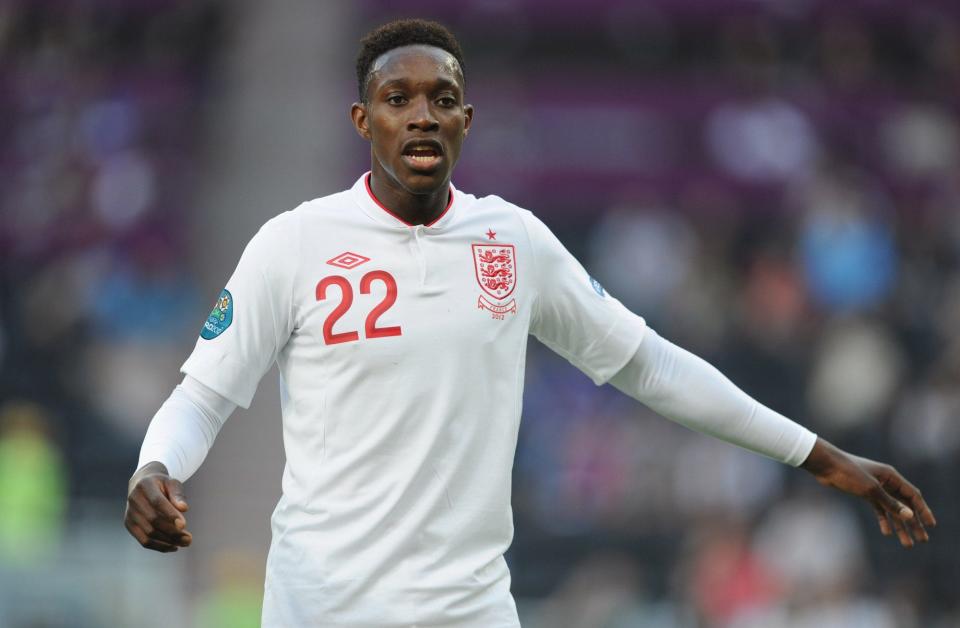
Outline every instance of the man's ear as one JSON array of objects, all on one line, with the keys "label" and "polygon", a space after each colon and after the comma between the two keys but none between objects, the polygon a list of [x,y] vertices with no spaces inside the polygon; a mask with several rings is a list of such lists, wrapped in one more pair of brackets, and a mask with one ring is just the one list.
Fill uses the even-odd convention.
[{"label": "man's ear", "polygon": [[465,125],[464,130],[464,136],[467,135],[471,126],[474,112],[474,107],[468,104],[464,106]]},{"label": "man's ear", "polygon": [[352,104],[350,113],[353,124],[358,134],[363,138],[369,141],[371,138],[368,123],[368,118],[365,104],[360,102],[356,102]]}]

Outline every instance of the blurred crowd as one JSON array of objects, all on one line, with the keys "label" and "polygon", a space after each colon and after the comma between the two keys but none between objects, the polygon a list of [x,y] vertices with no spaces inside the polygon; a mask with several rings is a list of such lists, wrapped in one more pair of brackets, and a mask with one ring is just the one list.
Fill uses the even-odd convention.
[{"label": "blurred crowd", "polygon": [[[71,573],[60,546],[66,532],[79,535],[75,522],[89,500],[108,500],[111,525],[119,526],[119,509],[147,422],[177,380],[178,354],[172,347],[195,335],[201,310],[187,263],[188,227],[193,198],[212,50],[218,50],[222,16],[217,2],[91,2],[53,0],[0,4],[0,173],[0,626],[96,626],[97,606],[109,606],[96,597],[55,602],[62,591],[83,591],[76,581],[58,590],[56,577],[48,573],[48,603],[40,603],[29,575],[59,564],[71,581],[96,574]],[[68,619],[57,619],[65,607],[71,609]]]},{"label": "blurred crowd", "polygon": [[218,14],[215,2],[112,3],[48,2],[0,5],[0,135],[0,294],[4,295],[0,312],[0,395],[6,404],[34,404],[33,418],[67,458],[72,496],[113,496],[136,457],[132,451],[157,403],[156,379],[164,385],[176,377],[176,364],[164,355],[172,341],[195,334],[198,305],[186,259],[188,226],[192,204],[210,50],[217,48]]},{"label": "blurred crowd", "polygon": [[[540,215],[603,285],[665,337],[708,359],[755,397],[853,452],[891,462],[922,488],[940,522],[932,545],[908,553],[880,534],[867,508],[817,487],[805,474],[679,428],[607,387],[599,388],[537,343],[531,345],[514,491],[516,539],[508,558],[525,627],[944,627],[960,624],[960,514],[951,480],[960,473],[960,335],[951,332],[960,317],[960,10],[950,2],[856,2],[842,10],[820,1],[764,3],[723,0],[710,12],[688,1],[594,2],[586,15],[580,3],[411,2],[402,15],[388,0],[358,2],[357,30],[412,12],[447,21],[465,45],[468,97],[478,114],[454,182],[467,192],[498,194]],[[0,4],[0,267],[0,570],[50,559],[77,502],[122,495],[148,420],[178,379],[177,370],[208,306],[192,278],[205,253],[187,234],[199,208],[196,200],[207,110],[228,12],[217,0],[120,2],[49,1]],[[197,605],[205,628],[234,612],[256,615],[230,586]],[[343,173],[344,188],[366,164],[366,146],[356,143],[356,169]]]},{"label": "blurred crowd", "polygon": [[[946,3],[918,8],[905,3],[846,13],[813,2],[805,15],[727,1],[722,16],[673,9],[665,2],[637,9],[618,2],[591,18],[558,7],[545,21],[506,20],[514,46],[490,54],[515,74],[488,79],[479,32],[468,51],[468,92],[478,83],[476,125],[466,152],[467,177],[485,192],[501,193],[538,213],[608,289],[667,338],[707,358],[755,397],[854,452],[893,463],[925,490],[940,518],[934,544],[904,558],[895,541],[881,537],[869,508],[825,491],[800,473],[674,426],[608,388],[598,388],[538,347],[531,351],[515,486],[518,535],[510,556],[517,596],[547,601],[526,606],[530,626],[949,626],[960,622],[957,593],[960,511],[952,501],[951,479],[960,469],[960,337],[955,333],[960,293],[960,14]],[[547,40],[576,42],[576,53],[549,64],[540,46]],[[493,117],[484,110],[493,96],[503,96]]]}]

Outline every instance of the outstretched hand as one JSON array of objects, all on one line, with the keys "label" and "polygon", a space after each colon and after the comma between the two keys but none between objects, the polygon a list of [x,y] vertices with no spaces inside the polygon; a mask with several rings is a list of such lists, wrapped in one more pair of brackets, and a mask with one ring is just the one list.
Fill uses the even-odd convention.
[{"label": "outstretched hand", "polygon": [[192,541],[192,534],[186,530],[186,521],[183,513],[189,509],[184,494],[181,482],[170,477],[165,466],[158,462],[152,462],[139,469],[129,481],[124,526],[143,547],[161,552],[175,552],[181,547],[188,547]]},{"label": "outstretched hand", "polygon": [[870,503],[875,513],[882,534],[887,537],[895,532],[903,547],[912,547],[916,541],[929,542],[929,535],[926,528],[936,526],[936,521],[932,512],[922,497],[921,492],[890,465],[849,454],[819,437],[807,460],[801,466],[813,474],[819,483],[861,497]]}]

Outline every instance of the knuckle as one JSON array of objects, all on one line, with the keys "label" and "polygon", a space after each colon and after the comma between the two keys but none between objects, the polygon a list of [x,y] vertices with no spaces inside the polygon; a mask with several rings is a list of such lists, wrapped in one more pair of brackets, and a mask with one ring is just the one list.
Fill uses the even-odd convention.
[{"label": "knuckle", "polygon": [[136,493],[131,497],[131,507],[142,512],[147,512],[150,508],[150,498],[144,493]]},{"label": "knuckle", "polygon": [[146,478],[143,478],[136,483],[131,491],[131,495],[137,495],[144,496],[150,493],[150,485]]}]

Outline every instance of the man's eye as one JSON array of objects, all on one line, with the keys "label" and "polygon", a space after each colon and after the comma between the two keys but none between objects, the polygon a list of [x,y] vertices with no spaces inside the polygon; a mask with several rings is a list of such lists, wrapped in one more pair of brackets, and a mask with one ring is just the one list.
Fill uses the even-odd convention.
[{"label": "man's eye", "polygon": [[455,98],[449,96],[445,96],[438,99],[438,105],[445,107],[451,107],[455,106],[457,102]]},{"label": "man's eye", "polygon": [[391,95],[386,99],[389,104],[396,105],[401,105],[406,103],[406,98],[401,95]]}]

